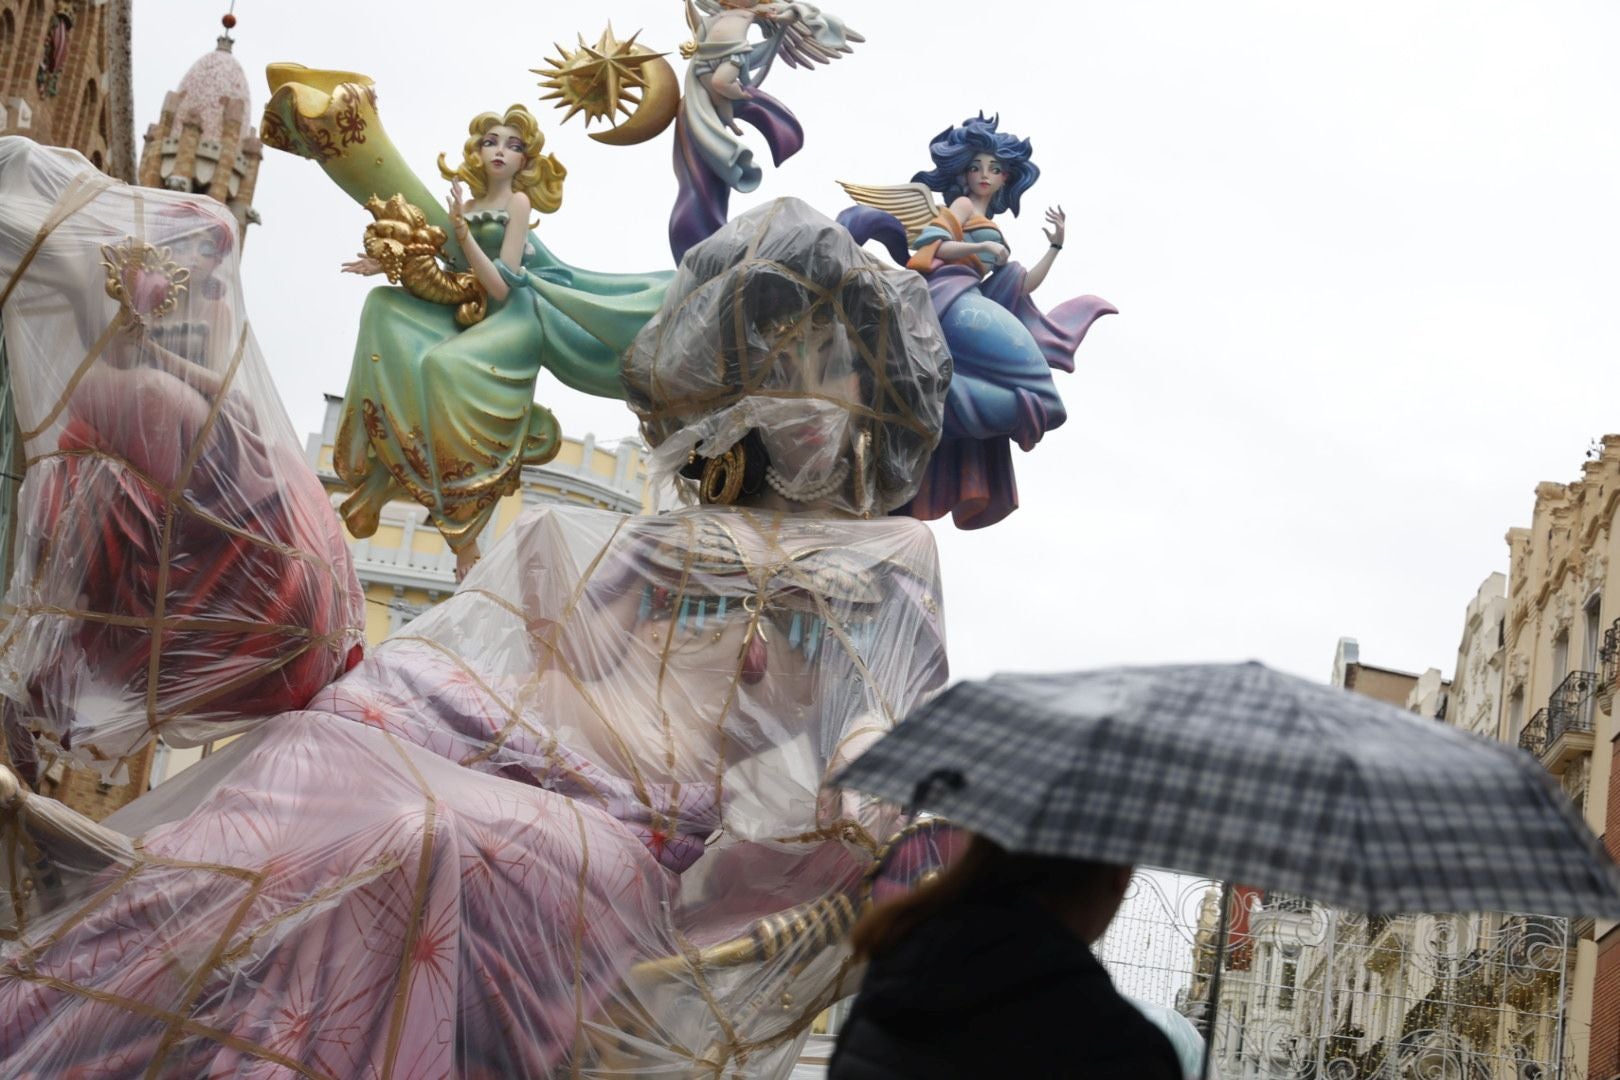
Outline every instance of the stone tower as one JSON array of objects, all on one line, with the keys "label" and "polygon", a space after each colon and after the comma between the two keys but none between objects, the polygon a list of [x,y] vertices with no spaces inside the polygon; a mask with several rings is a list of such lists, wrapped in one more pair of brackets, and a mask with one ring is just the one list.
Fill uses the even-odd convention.
[{"label": "stone tower", "polygon": [[228,14],[222,20],[226,30],[217,40],[217,47],[194,62],[176,89],[166,95],[158,121],[147,128],[136,181],[142,185],[207,195],[231,208],[245,237],[246,226],[260,219],[252,204],[263,148],[255,128],[249,123],[250,97],[247,76],[232,52],[235,17]]},{"label": "stone tower", "polygon": [[131,0],[0,0],[0,135],[22,135],[44,144],[75,148],[97,167],[123,180],[134,180],[130,59]]}]

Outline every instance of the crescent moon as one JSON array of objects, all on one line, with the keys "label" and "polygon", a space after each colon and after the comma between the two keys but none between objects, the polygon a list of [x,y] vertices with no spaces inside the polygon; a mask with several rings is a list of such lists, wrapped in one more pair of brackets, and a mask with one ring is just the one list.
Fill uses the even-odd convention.
[{"label": "crescent moon", "polygon": [[[589,133],[592,139],[605,144],[623,146],[645,142],[661,134],[673,120],[678,110],[681,96],[679,84],[673,68],[661,55],[640,65],[646,81],[640,104],[624,122],[604,131]],[[636,53],[649,53],[654,51],[638,44],[632,51]]]}]

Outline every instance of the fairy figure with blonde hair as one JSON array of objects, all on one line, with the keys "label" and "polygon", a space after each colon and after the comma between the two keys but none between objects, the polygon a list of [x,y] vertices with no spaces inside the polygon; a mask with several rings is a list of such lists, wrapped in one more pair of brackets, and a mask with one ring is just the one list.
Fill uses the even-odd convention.
[{"label": "fairy figure with blonde hair", "polygon": [[[386,273],[397,285],[373,289],[364,306],[334,452],[333,470],[353,491],[340,509],[352,535],[372,536],[387,502],[407,497],[421,504],[456,555],[458,580],[479,557],[479,539],[500,498],[519,489],[523,467],[546,463],[561,449],[561,430],[552,412],[532,399],[541,367],[575,390],[620,399],[619,354],[661,304],[671,273],[609,274],[579,269],[556,258],[534,234],[535,216],[560,209],[567,169],[549,153],[537,119],[522,105],[476,115],[469,123],[459,162],[439,156],[439,171],[451,186],[441,205],[401,161],[375,115],[375,94],[365,76],[279,65],[271,71],[274,95],[267,110],[266,142],[313,160],[378,219],[367,231],[366,251],[342,268],[354,274]],[[336,152],[356,129],[365,135],[364,153]]]}]

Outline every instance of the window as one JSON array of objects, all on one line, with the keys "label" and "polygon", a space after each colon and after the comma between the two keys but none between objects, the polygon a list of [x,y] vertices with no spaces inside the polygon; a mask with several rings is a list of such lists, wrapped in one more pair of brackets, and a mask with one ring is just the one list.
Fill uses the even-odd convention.
[{"label": "window", "polygon": [[1584,625],[1583,646],[1581,670],[1598,671],[1601,666],[1599,655],[1601,644],[1600,612],[1601,606],[1601,595],[1595,595],[1588,600],[1584,610]]},{"label": "window", "polygon": [[17,31],[15,17],[10,9],[0,10],[0,96],[6,89],[6,74],[15,64],[15,56]]},{"label": "window", "polygon": [[[26,0],[20,34],[17,38],[9,86],[0,85],[0,93],[25,84],[25,80],[31,80],[43,49],[45,26],[45,0]],[[5,72],[0,71],[0,83],[5,83]]]},{"label": "window", "polygon": [[1286,1009],[1292,1009],[1294,1005],[1295,994],[1297,979],[1297,961],[1291,960],[1285,960],[1282,965],[1281,982],[1277,1003],[1279,1008]]}]

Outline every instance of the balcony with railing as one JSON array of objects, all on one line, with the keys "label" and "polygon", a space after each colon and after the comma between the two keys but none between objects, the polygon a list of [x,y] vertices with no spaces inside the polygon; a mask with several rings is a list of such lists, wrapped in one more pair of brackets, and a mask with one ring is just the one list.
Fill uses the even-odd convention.
[{"label": "balcony with railing", "polygon": [[1518,738],[1518,745],[1540,758],[1547,745],[1547,709],[1537,711],[1521,731]]},{"label": "balcony with railing", "polygon": [[1604,633],[1600,654],[1600,680],[1594,696],[1600,708],[1606,712],[1610,712],[1617,679],[1620,674],[1620,619],[1616,619]]},{"label": "balcony with railing", "polygon": [[1546,714],[1546,729],[1545,744],[1539,755],[1545,767],[1554,774],[1561,774],[1573,760],[1592,751],[1596,701],[1594,696],[1600,677],[1593,671],[1576,671],[1568,674],[1549,698]]}]

